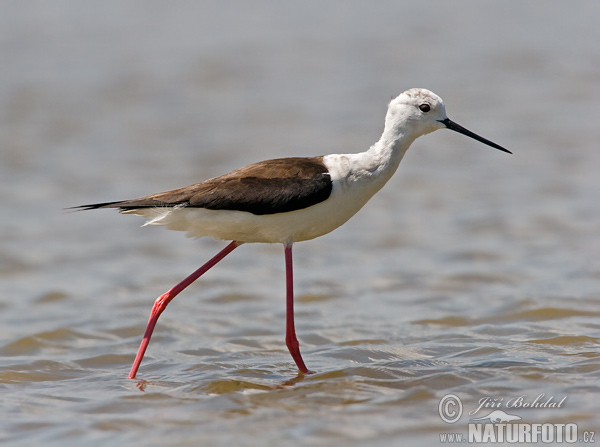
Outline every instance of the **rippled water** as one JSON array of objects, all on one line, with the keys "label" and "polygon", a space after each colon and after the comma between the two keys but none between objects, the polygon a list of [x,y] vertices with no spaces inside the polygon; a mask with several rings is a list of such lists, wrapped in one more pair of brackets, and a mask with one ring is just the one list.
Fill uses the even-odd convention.
[{"label": "rippled water", "polygon": [[[72,2],[4,3],[0,8],[0,173],[4,204],[0,219],[0,440],[3,445],[401,445],[438,445],[441,433],[467,434],[470,418],[489,415],[494,406],[470,415],[485,398],[524,423],[577,423],[578,435],[599,430],[600,242],[599,175],[600,61],[597,1],[572,3],[554,1],[481,5],[476,2],[405,2],[247,3],[156,4],[103,2],[93,6]],[[295,245],[297,330],[306,363],[317,374],[299,377],[284,344],[284,255],[280,246],[244,245],[177,298],[162,316],[136,381],[126,379],[154,299],[218,251],[224,244],[209,240],[193,241],[160,228],[139,228],[142,220],[108,211],[65,213],[60,209],[89,202],[130,198],[193,183],[264,158],[362,151],[378,138],[388,98],[412,86],[430,88],[445,99],[450,118],[515,152],[512,157],[450,132],[439,132],[416,141],[391,182],[348,224],[322,239]],[[463,400],[463,416],[453,425],[439,416],[439,401],[450,393]],[[537,402],[565,399],[559,408],[522,408],[544,394]]]}]

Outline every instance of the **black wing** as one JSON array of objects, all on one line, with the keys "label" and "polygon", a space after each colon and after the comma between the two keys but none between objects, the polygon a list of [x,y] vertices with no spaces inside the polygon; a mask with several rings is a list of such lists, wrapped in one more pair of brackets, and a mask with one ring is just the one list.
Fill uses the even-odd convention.
[{"label": "black wing", "polygon": [[168,207],[177,206],[196,207],[217,210],[229,210],[244,211],[259,215],[282,213],[306,208],[326,200],[332,192],[332,180],[320,156],[310,158],[290,158],[270,160],[250,165],[219,177],[214,178],[198,184],[137,199],[86,205],[74,208],[82,210],[105,208],[117,208],[124,211],[153,207]]}]

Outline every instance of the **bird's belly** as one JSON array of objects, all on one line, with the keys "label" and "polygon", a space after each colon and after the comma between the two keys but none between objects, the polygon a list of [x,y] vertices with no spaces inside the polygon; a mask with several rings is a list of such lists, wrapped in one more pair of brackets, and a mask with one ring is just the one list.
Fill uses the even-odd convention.
[{"label": "bird's belly", "polygon": [[228,210],[213,210],[202,208],[182,207],[149,208],[132,210],[127,212],[144,216],[148,219],[145,225],[162,225],[172,230],[185,231],[189,237],[197,238],[208,236],[223,240],[234,240],[241,242],[290,243],[313,239],[328,233],[343,224],[363,206],[366,201],[359,200],[351,195],[334,192],[324,201],[306,208],[289,212],[261,215],[256,215],[248,212]]}]

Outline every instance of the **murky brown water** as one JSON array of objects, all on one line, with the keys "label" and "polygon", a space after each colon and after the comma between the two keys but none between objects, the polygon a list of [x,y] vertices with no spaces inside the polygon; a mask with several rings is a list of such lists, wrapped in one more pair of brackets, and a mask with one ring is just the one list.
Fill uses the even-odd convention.
[{"label": "murky brown water", "polygon": [[[438,445],[442,433],[468,434],[469,421],[499,408],[525,423],[578,424],[578,440],[593,430],[600,437],[598,393],[600,322],[600,179],[600,93],[599,6],[593,2],[529,2],[518,6],[472,2],[256,3],[147,4],[139,2],[86,5],[74,2],[4,3],[0,8],[0,171],[3,205],[0,215],[0,440],[3,445],[279,445]],[[378,138],[389,97],[413,86],[430,88],[445,99],[450,118],[514,151],[513,157],[446,131],[427,136],[414,143],[395,177],[357,217],[331,235],[295,246],[297,329],[306,362],[317,374],[299,377],[284,344],[284,272],[282,247],[246,244],[177,298],[162,317],[136,380],[126,380],[154,299],[213,255],[224,244],[208,240],[194,241],[160,228],[140,228],[141,219],[112,212],[64,213],[61,208],[92,202],[130,198],[192,183],[268,157],[362,151]],[[450,393],[462,399],[463,415],[455,424],[444,423],[439,414],[439,402]],[[559,408],[522,408],[543,394],[538,402],[565,399]],[[498,404],[470,415],[484,399]]]}]

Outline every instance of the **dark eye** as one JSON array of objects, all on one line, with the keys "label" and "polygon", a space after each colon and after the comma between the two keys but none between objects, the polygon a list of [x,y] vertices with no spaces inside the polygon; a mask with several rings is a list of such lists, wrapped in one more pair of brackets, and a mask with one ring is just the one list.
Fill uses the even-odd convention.
[{"label": "dark eye", "polygon": [[419,107],[420,110],[425,113],[429,112],[431,109],[430,105],[426,103],[422,104]]}]

